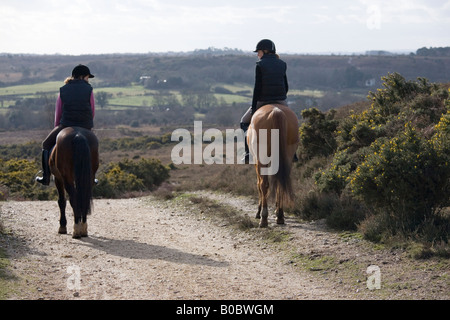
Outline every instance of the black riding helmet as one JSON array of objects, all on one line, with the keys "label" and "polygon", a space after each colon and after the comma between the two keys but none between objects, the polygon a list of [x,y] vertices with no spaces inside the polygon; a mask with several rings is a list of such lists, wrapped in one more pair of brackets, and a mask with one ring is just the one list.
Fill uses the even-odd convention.
[{"label": "black riding helmet", "polygon": [[82,77],[89,76],[89,78],[94,78],[94,75],[91,74],[89,69],[87,66],[80,64],[74,68],[72,72],[72,76],[75,78],[82,76]]},{"label": "black riding helmet", "polygon": [[260,41],[259,41],[254,52],[256,52],[259,50],[266,50],[270,52],[268,53],[276,53],[276,48],[274,42],[268,39],[264,39]]}]

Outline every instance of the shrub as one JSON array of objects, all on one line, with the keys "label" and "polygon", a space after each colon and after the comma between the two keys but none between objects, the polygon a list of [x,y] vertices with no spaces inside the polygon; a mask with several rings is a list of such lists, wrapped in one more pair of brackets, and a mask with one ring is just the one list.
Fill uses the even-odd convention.
[{"label": "shrub", "polygon": [[38,157],[36,156],[41,154],[42,147],[41,147],[40,143],[34,142],[28,142],[28,143],[17,145],[19,144],[5,145],[0,145],[0,157],[5,160],[16,159],[34,159]]},{"label": "shrub", "polygon": [[116,198],[128,192],[137,191],[148,191],[159,185],[169,178],[169,168],[162,165],[160,161],[155,159],[142,159],[139,161],[133,161],[126,159],[117,163],[110,164],[105,171],[98,175],[99,183],[94,189],[94,196],[99,197]]},{"label": "shrub", "polygon": [[167,179],[169,178],[169,169],[161,164],[161,161],[156,159],[145,159],[143,158],[136,162],[126,159],[118,163],[118,166],[124,171],[134,175],[138,178],[142,180],[143,186],[149,190],[156,186],[158,186]]},{"label": "shrub", "polygon": [[384,232],[394,234],[399,231],[405,234],[425,237],[429,239],[446,239],[445,231],[449,223],[449,217],[441,215],[442,208],[449,205],[450,195],[450,112],[449,90],[443,86],[429,83],[426,79],[420,78],[416,81],[406,81],[400,74],[391,74],[384,78],[384,88],[369,94],[372,103],[369,109],[359,114],[352,114],[340,122],[336,131],[337,150],[328,166],[314,175],[319,192],[334,193],[338,196],[349,195],[361,200],[374,214],[381,215],[378,219],[373,218],[364,226],[368,237],[375,239]]},{"label": "shrub", "polygon": [[118,164],[113,164],[104,174],[99,176],[99,182],[98,186],[94,190],[94,196],[101,196],[110,198],[114,198],[119,196],[124,193],[130,191],[139,191],[145,189],[142,179],[139,179],[136,175],[123,171]]},{"label": "shrub", "polygon": [[8,199],[9,195],[9,190],[6,186],[2,185],[0,185],[0,201],[6,201]]},{"label": "shrub", "polygon": [[309,220],[326,219],[327,226],[336,229],[352,231],[357,230],[358,225],[366,216],[367,211],[364,204],[346,195],[339,195],[332,193],[321,193],[310,191],[302,201],[299,208],[297,210],[297,214],[302,218]]},{"label": "shrub", "polygon": [[335,151],[336,147],[335,131],[338,125],[338,121],[334,119],[335,111],[333,110],[326,114],[320,111],[316,107],[302,111],[302,117],[307,121],[299,128],[300,138],[300,147],[301,149],[300,154],[303,159],[309,159],[316,156],[327,156],[331,154]]},{"label": "shrub", "polygon": [[325,193],[333,192],[337,194],[341,194],[342,190],[346,187],[347,183],[347,179],[350,173],[355,168],[356,164],[352,158],[352,156],[348,151],[348,149],[336,152],[334,157],[331,163],[327,169],[319,172],[315,175],[315,180],[321,192],[327,192]]},{"label": "shrub", "polygon": [[53,188],[50,189],[41,187],[35,182],[34,178],[39,170],[35,162],[22,159],[11,159],[6,161],[0,158],[0,186],[2,186],[0,189],[1,194],[0,198],[10,197],[34,200],[44,200],[57,199],[56,190]]},{"label": "shrub", "polygon": [[363,236],[367,240],[377,243],[381,242],[390,235],[391,225],[389,219],[389,215],[385,213],[381,213],[375,214],[368,215],[365,219],[360,222],[358,226],[358,230]]},{"label": "shrub", "polygon": [[393,218],[394,228],[407,232],[413,231],[425,221],[430,221],[442,207],[448,205],[450,169],[448,165],[448,155],[437,151],[434,147],[433,143],[421,137],[417,130],[407,124],[404,132],[397,137],[389,140],[385,139],[380,139],[371,146],[373,153],[367,155],[364,161],[350,177],[350,186],[353,193],[363,199],[367,204],[388,211]]}]

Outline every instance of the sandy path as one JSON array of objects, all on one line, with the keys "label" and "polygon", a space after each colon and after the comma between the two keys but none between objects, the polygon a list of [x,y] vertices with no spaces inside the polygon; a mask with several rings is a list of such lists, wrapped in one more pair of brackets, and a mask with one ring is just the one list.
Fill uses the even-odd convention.
[{"label": "sandy path", "polygon": [[142,199],[95,200],[94,212],[88,219],[89,237],[77,240],[71,238],[72,220],[68,224],[69,235],[58,235],[58,210],[56,202],[8,202],[2,206],[2,218],[6,228],[12,230],[18,238],[9,248],[14,272],[22,279],[22,287],[14,297],[28,299],[303,299],[325,299],[338,297],[308,275],[299,273],[274,255],[267,254],[269,250],[262,250],[243,236],[234,236],[224,228],[215,226],[205,219],[194,218],[189,212],[170,209],[159,202]]},{"label": "sandy path", "polygon": [[[204,216],[196,206],[187,200],[166,202],[149,197],[132,199],[112,200],[95,200],[93,213],[88,218],[89,237],[80,240],[72,239],[72,213],[68,217],[68,235],[57,235],[59,215],[56,201],[14,202],[3,202],[0,218],[9,235],[0,239],[11,259],[11,272],[17,279],[11,299],[199,299],[263,300],[278,299],[286,300],[295,299],[449,299],[448,261],[413,261],[405,258],[401,251],[379,250],[357,238],[344,239],[336,233],[326,231],[322,223],[300,223],[289,217],[285,227],[276,226],[270,216],[271,229],[284,231],[290,237],[284,246],[266,242],[254,235],[262,231],[239,232]],[[255,205],[253,200],[203,192],[198,195],[235,208],[243,214],[254,215]],[[382,290],[367,290],[368,265],[381,266]],[[312,272],[299,265],[307,261],[321,261]],[[327,260],[333,259],[333,267],[325,267]],[[294,255],[308,259],[295,260]]]}]

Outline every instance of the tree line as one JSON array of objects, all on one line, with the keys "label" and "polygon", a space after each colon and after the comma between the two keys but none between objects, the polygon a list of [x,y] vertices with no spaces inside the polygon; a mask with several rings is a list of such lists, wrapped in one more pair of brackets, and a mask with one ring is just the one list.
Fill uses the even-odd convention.
[{"label": "tree line", "polygon": [[[16,84],[34,83],[44,81],[62,81],[67,77],[74,66],[79,63],[87,64],[101,81],[101,86],[124,86],[140,81],[142,76],[150,78],[148,85],[152,87],[165,87],[193,89],[210,88],[212,84],[223,83],[253,83],[256,58],[255,54],[232,50],[211,50],[180,54],[121,54],[70,56],[10,55],[0,55],[0,87]],[[316,88],[320,89],[365,88],[366,80],[375,78],[381,87],[381,77],[390,72],[397,71],[408,79],[414,79],[419,76],[424,77],[434,82],[447,82],[450,77],[450,58],[448,52],[450,47],[444,48],[422,48],[417,50],[416,54],[384,56],[360,55],[309,55],[281,54],[281,58],[288,62],[288,76],[293,89]]]}]

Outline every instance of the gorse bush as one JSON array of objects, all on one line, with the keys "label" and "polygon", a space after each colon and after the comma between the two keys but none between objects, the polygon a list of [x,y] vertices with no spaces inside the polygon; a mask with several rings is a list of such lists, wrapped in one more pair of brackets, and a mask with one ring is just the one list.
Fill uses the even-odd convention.
[{"label": "gorse bush", "polygon": [[334,132],[338,125],[338,121],[334,119],[335,112],[331,111],[327,115],[315,108],[311,108],[302,111],[302,116],[305,120],[305,123],[301,125],[299,130],[300,138],[300,154],[303,159],[309,159],[315,156],[327,156],[333,153],[337,147]]},{"label": "gorse bush", "polygon": [[[332,138],[336,140],[336,148],[328,166],[313,175],[320,193],[333,193],[341,197],[351,197],[362,202],[367,208],[367,214],[381,214],[386,216],[382,219],[371,219],[386,224],[377,228],[389,229],[389,233],[420,234],[430,229],[429,224],[438,222],[444,225],[439,234],[435,234],[436,239],[448,239],[448,217],[442,216],[442,209],[450,204],[450,112],[449,91],[447,87],[429,83],[426,79],[420,78],[416,81],[407,81],[400,75],[395,73],[383,78],[384,88],[368,95],[372,103],[369,109],[340,120]],[[315,146],[305,144],[304,149],[312,151]],[[322,151],[318,150],[313,156],[323,156]]]},{"label": "gorse bush", "polygon": [[391,227],[395,230],[399,229],[405,232],[415,231],[424,221],[430,221],[438,212],[442,208],[448,205],[450,169],[448,165],[448,155],[437,151],[432,141],[425,139],[411,126],[407,125],[404,132],[391,140],[379,139],[370,147],[374,152],[366,156],[364,160],[352,174],[348,176],[350,188],[353,194],[363,199],[367,204],[385,211],[389,213],[391,218]]},{"label": "gorse bush", "polygon": [[120,169],[131,174],[133,174],[141,180],[144,187],[150,190],[156,186],[158,186],[167,179],[169,178],[169,169],[165,166],[161,164],[160,160],[154,159],[147,159],[143,158],[138,161],[133,161],[126,159],[118,163]]},{"label": "gorse bush", "polygon": [[106,172],[101,173],[98,175],[99,181],[98,185],[93,189],[93,193],[95,197],[113,198],[117,198],[121,195],[127,192],[134,191],[140,191],[144,190],[144,186],[141,179],[140,179],[135,175],[124,171],[120,168],[118,164],[110,164]]},{"label": "gorse bush", "polygon": [[144,159],[144,158],[138,161],[133,161],[126,159],[117,163],[112,163],[106,167],[106,169],[98,175],[99,183],[94,189],[94,196],[99,197],[112,198],[116,198],[121,196],[128,192],[139,191],[149,191],[153,189],[169,178],[169,168],[161,164],[160,160],[154,159]]},{"label": "gorse bush", "polygon": [[6,196],[20,199],[41,200],[49,200],[57,198],[56,188],[43,188],[36,184],[34,179],[36,174],[39,170],[35,161],[30,161],[23,159],[16,159],[4,160],[0,157],[0,198],[6,200]]},{"label": "gorse bush", "polygon": [[343,189],[345,188],[348,182],[348,177],[351,172],[355,169],[357,160],[352,159],[353,155],[346,150],[336,152],[328,169],[323,171],[320,171],[314,176],[317,184],[321,192],[341,194]]},{"label": "gorse bush", "polygon": [[[169,168],[161,164],[160,160],[150,159],[142,159],[139,161],[124,160],[118,163],[111,163],[97,173],[99,181],[98,185],[93,188],[94,197],[117,198],[127,193],[137,191],[150,191],[169,178]],[[43,187],[35,182],[35,177],[40,169],[35,161],[31,161],[23,159],[15,159],[5,160],[0,157],[0,200],[7,200],[8,198],[34,200],[57,200],[57,191],[55,187]]]},{"label": "gorse bush", "polygon": [[[57,192],[55,187],[47,188],[35,183],[35,177],[41,168],[40,160],[41,146],[37,141],[23,144],[17,144],[0,146],[0,200],[5,200],[9,198],[14,198],[34,200],[57,200]],[[137,191],[148,191],[159,185],[169,177],[169,169],[161,164],[158,160],[150,159],[142,159],[137,162],[127,160],[117,163],[111,163],[104,166],[96,173],[100,183],[93,189],[94,197],[117,198],[127,193]],[[155,149],[171,142],[169,133],[158,136],[144,136],[116,139],[105,139],[100,142],[102,150],[107,151],[121,150],[121,151],[149,149]]]}]

